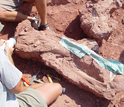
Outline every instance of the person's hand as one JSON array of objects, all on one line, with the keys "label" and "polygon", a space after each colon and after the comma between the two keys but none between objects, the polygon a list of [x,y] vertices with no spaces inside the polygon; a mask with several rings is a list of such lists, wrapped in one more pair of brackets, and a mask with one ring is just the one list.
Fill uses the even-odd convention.
[{"label": "person's hand", "polygon": [[9,42],[6,42],[5,48],[5,52],[6,52],[8,56],[11,56],[13,52],[14,48],[10,47],[9,46]]},{"label": "person's hand", "polygon": [[4,38],[3,40],[2,38],[0,41],[0,46],[2,46],[5,42]]}]

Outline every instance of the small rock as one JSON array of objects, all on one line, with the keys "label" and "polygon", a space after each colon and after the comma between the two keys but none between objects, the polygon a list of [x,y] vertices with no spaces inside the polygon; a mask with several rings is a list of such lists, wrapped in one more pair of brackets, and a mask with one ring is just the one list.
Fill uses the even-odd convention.
[{"label": "small rock", "polygon": [[69,103],[69,101],[67,100],[64,101],[67,103]]}]

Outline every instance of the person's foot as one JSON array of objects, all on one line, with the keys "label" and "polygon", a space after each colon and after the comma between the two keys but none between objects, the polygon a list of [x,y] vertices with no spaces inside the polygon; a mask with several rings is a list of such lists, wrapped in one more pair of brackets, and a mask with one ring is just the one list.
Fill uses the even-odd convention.
[{"label": "person's foot", "polygon": [[31,20],[31,24],[33,28],[34,26],[34,29],[38,30],[39,26],[40,26],[41,22],[40,18],[36,17],[35,17]]},{"label": "person's foot", "polygon": [[49,24],[42,25],[41,23],[41,19],[37,17],[33,17],[31,21],[31,22],[32,27],[35,27],[33,28],[40,31],[41,30],[46,30],[50,29],[54,32],[55,32],[49,25]]},{"label": "person's foot", "polygon": [[55,31],[48,25],[50,24],[45,24],[47,25],[40,25],[39,30],[38,28],[39,32],[41,30],[48,30],[49,29],[53,31],[54,33]]},{"label": "person's foot", "polygon": [[43,30],[47,30],[51,28],[48,27],[47,28],[43,28]]},{"label": "person's foot", "polygon": [[41,31],[39,30],[44,30],[48,29],[49,25],[50,24],[41,25],[43,24],[41,24],[38,30]]}]

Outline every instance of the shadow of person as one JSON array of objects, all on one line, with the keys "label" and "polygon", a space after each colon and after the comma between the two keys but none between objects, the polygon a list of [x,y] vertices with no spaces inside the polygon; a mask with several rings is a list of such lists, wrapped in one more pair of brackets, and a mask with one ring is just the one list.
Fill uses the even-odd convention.
[{"label": "shadow of person", "polygon": [[5,22],[4,25],[4,27],[0,33],[0,36],[4,36],[2,38],[6,40],[11,37],[13,37],[16,29],[16,27],[18,24],[18,22]]},{"label": "shadow of person", "polygon": [[[0,39],[2,37],[4,39],[7,39],[14,36],[15,31],[17,26],[19,22],[9,22],[5,21],[7,22],[3,21],[2,23],[4,24],[4,27],[0,33]],[[30,2],[30,3],[25,2],[18,8],[20,9],[16,10],[26,15],[30,15],[31,14],[32,6],[35,5],[34,2]],[[3,37],[1,36],[5,36]],[[17,15],[18,15],[18,14],[17,13]]]},{"label": "shadow of person", "polygon": [[123,63],[124,65],[124,49],[120,55],[119,62]]},{"label": "shadow of person", "polygon": [[68,37],[75,39],[75,40],[79,40],[85,38],[89,38],[87,36],[83,31],[80,26],[81,22],[80,24],[80,19],[79,14],[69,25],[66,29],[64,35],[66,35]]}]

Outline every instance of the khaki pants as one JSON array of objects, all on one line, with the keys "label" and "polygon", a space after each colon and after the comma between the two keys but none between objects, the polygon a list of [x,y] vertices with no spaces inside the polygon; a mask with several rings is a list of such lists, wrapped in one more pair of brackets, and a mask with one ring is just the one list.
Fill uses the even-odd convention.
[{"label": "khaki pants", "polygon": [[47,107],[47,105],[45,101],[42,97],[43,96],[39,95],[39,93],[35,90],[31,88],[28,88],[28,89],[16,95],[17,99],[19,103],[19,107]]}]

